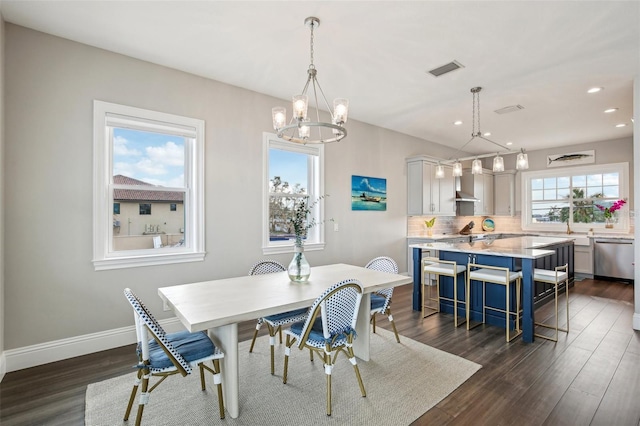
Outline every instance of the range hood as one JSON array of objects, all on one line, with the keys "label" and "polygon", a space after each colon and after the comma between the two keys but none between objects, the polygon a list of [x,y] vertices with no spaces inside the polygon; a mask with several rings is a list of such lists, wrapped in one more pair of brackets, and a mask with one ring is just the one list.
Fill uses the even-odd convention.
[{"label": "range hood", "polygon": [[472,195],[468,193],[461,190],[461,178],[456,176],[455,181],[456,196],[455,198],[456,202],[479,202],[480,200]]}]

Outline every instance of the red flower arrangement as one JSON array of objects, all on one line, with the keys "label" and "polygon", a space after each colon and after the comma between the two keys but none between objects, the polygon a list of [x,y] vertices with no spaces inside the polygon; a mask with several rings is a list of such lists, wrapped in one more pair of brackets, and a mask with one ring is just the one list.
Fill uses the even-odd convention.
[{"label": "red flower arrangement", "polygon": [[626,203],[626,200],[622,199],[612,203],[614,204],[610,207],[606,207],[596,204],[596,207],[600,210],[604,212],[604,217],[609,219],[612,218],[613,213],[618,210],[622,208]]}]

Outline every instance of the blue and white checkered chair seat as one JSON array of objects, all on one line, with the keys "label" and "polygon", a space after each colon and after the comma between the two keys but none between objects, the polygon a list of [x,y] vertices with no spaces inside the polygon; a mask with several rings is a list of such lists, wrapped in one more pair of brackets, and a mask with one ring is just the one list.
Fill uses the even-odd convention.
[{"label": "blue and white checkered chair seat", "polygon": [[[373,331],[375,334],[376,322],[375,315],[380,314],[387,315],[393,329],[397,342],[400,343],[399,336],[391,312],[390,305],[393,293],[393,288],[389,288],[387,289],[383,289],[371,294],[371,319],[373,326]],[[381,256],[373,259],[367,263],[366,268],[389,273],[398,274],[398,267],[396,262],[389,257]]]},{"label": "blue and white checkered chair seat", "polygon": [[[263,323],[266,323],[269,330],[269,338],[271,357],[271,374],[274,374],[275,368],[274,358],[275,334],[279,332],[280,342],[282,344],[282,326],[305,320],[308,312],[308,307],[295,310],[276,314],[263,317],[258,319],[251,344],[249,352],[253,352],[254,346],[259,331]],[[278,262],[273,260],[263,260],[253,265],[249,271],[249,275],[258,275],[282,272],[286,271],[286,268]]]},{"label": "blue and white checkered chair seat", "polygon": [[340,352],[345,354],[353,366],[360,388],[362,396],[366,396],[365,390],[353,350],[353,342],[356,337],[355,327],[363,291],[363,287],[359,281],[354,279],[348,279],[335,284],[323,292],[313,304],[305,321],[294,323],[285,333],[287,337],[285,353],[283,383],[287,384],[288,364],[292,346],[297,342],[298,349],[308,348],[321,356],[324,363],[324,369],[327,379],[327,415],[331,415],[331,375],[337,356]]},{"label": "blue and white checkered chair seat", "polygon": [[[143,303],[128,287],[124,292],[125,296],[133,308],[138,343],[136,349],[138,357],[138,373],[133,387],[125,414],[124,421],[128,420],[138,389],[141,385],[141,391],[136,419],[136,426],[140,425],[144,408],[148,402],[151,392],[169,376],[179,374],[185,376],[191,373],[193,368],[198,367],[200,371],[202,391],[206,390],[206,385],[204,379],[204,370],[211,372],[214,378],[214,382],[217,386],[220,417],[225,418],[219,360],[223,358],[224,354],[209,338],[205,332],[197,332],[193,333],[186,331],[167,334]],[[149,380],[151,376],[159,377],[159,381],[149,388]],[[213,367],[205,365],[206,361],[212,361]]]}]

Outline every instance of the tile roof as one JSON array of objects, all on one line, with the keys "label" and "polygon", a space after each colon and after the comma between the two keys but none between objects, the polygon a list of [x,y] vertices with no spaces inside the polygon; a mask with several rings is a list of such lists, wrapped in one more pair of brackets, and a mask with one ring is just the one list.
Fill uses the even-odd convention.
[{"label": "tile roof", "polygon": [[[178,202],[183,202],[184,196],[184,192],[170,191],[152,191],[142,189],[114,189],[114,201],[142,201],[169,202],[173,201]],[[114,175],[114,184],[154,187],[156,186],[136,179],[121,175]]]}]

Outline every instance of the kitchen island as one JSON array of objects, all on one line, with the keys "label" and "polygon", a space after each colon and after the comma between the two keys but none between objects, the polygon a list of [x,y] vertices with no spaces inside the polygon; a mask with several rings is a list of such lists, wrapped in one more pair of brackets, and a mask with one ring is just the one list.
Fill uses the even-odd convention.
[{"label": "kitchen island", "polygon": [[[451,243],[437,242],[410,245],[413,251],[413,274],[414,280],[413,309],[420,312],[422,299],[421,268],[422,252],[426,249],[436,252],[441,260],[452,260],[463,265],[471,262],[494,266],[507,267],[515,271],[522,271],[523,276],[522,285],[522,319],[523,341],[533,342],[534,316],[534,302],[542,303],[548,292],[542,286],[537,288],[533,280],[533,268],[552,269],[556,266],[569,264],[570,282],[573,278],[574,243],[572,238],[560,238],[525,236],[505,239],[472,241],[465,243]],[[505,291],[504,286],[487,286],[486,297],[487,304],[494,306],[504,305]],[[477,321],[481,316],[481,306],[479,302],[483,295],[474,293],[471,298],[472,302],[470,306],[471,318]],[[453,281],[446,277],[440,277],[440,295],[452,298],[453,292]],[[493,325],[504,327],[505,321],[504,314],[498,312],[486,315],[486,322]],[[440,304],[441,311],[453,313],[453,304],[443,300]],[[464,283],[459,279],[457,292],[459,296],[464,295]],[[458,302],[459,309],[466,306],[464,299]]]}]

